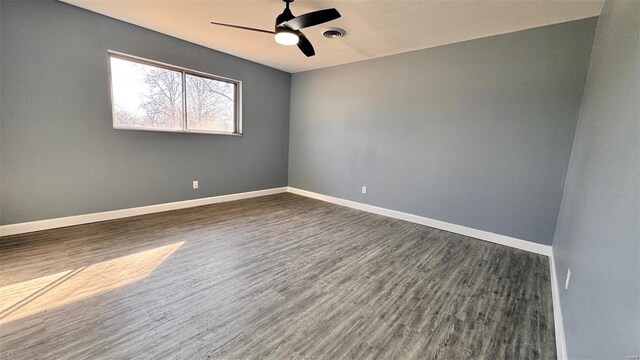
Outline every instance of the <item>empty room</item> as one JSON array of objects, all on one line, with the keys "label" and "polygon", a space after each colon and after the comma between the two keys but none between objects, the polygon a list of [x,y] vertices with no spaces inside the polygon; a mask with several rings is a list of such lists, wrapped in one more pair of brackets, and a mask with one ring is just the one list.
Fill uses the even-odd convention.
[{"label": "empty room", "polygon": [[640,0],[0,0],[0,360],[52,359],[640,359]]}]

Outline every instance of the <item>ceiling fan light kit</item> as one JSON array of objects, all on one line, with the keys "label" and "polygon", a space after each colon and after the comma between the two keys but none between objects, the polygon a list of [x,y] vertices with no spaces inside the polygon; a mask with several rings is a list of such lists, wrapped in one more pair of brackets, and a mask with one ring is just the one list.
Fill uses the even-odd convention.
[{"label": "ceiling fan light kit", "polygon": [[294,0],[283,0],[286,6],[283,12],[276,18],[274,31],[259,29],[236,25],[215,22],[211,22],[211,24],[224,26],[264,33],[273,34],[276,42],[283,45],[297,45],[300,50],[308,57],[315,55],[315,51],[311,43],[300,30],[301,29],[314,26],[334,20],[341,16],[335,8],[320,10],[301,15],[296,17],[292,13],[289,8],[289,4]]},{"label": "ceiling fan light kit", "polygon": [[278,43],[282,45],[287,45],[287,46],[299,44],[298,43],[300,39],[298,35],[293,31],[285,27],[276,27],[275,40]]}]

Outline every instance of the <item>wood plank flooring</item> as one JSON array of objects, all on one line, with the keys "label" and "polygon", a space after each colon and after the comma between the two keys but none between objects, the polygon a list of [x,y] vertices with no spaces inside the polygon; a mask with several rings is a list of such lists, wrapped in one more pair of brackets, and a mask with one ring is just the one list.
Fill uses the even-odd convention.
[{"label": "wood plank flooring", "polygon": [[289,194],[271,196],[0,238],[0,359],[236,359],[257,358],[290,359],[552,359],[556,357],[548,259],[546,257],[426,227]]}]

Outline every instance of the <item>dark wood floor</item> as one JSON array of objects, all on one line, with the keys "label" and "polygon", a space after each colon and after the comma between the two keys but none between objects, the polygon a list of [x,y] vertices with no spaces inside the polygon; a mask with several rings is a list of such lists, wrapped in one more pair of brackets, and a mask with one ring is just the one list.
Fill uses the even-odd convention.
[{"label": "dark wood floor", "polygon": [[2,238],[0,242],[0,359],[128,359],[132,358],[237,359],[251,358],[296,359],[378,358],[383,359],[555,359],[554,331],[548,260],[542,256],[410,223],[362,212],[290,194],[278,195]]}]

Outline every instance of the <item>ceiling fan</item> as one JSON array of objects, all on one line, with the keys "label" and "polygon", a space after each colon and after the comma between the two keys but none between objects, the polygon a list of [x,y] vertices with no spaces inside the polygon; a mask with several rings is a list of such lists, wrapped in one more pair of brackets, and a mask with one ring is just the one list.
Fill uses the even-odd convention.
[{"label": "ceiling fan", "polygon": [[283,0],[286,4],[285,10],[276,18],[274,31],[260,29],[216,22],[210,22],[212,24],[265,33],[274,35],[276,42],[283,45],[297,45],[300,50],[308,57],[315,55],[315,50],[310,42],[300,30],[301,29],[317,25],[337,19],[341,16],[335,8],[320,10],[308,13],[298,16],[294,16],[289,9],[289,4],[295,0]]}]

